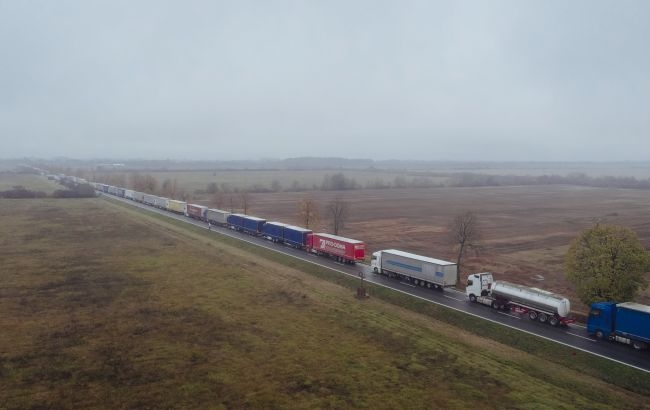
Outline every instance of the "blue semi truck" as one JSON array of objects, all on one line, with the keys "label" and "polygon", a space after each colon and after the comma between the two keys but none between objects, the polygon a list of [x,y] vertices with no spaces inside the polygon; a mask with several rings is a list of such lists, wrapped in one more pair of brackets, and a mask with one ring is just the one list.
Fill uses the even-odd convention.
[{"label": "blue semi truck", "polygon": [[594,335],[598,338],[611,340],[631,345],[637,350],[646,349],[650,346],[650,306],[640,304],[632,302],[619,303],[611,302],[599,302],[592,304],[587,323],[587,330],[589,334]]}]

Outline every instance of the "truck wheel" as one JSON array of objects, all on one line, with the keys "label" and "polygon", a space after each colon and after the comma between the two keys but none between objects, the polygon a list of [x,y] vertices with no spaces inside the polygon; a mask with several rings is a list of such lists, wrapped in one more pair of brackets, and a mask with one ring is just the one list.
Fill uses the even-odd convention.
[{"label": "truck wheel", "polygon": [[373,272],[376,274],[378,273],[378,269],[379,268],[375,267]]},{"label": "truck wheel", "polygon": [[529,313],[529,316],[530,320],[536,320],[538,316],[538,313],[535,311],[531,310]]},{"label": "truck wheel", "polygon": [[601,330],[597,330],[595,333],[596,338],[601,339],[603,339],[604,338],[604,334]]},{"label": "truck wheel", "polygon": [[545,323],[548,319],[548,315],[544,313],[540,313],[538,317],[538,318],[541,323]]},{"label": "truck wheel", "polygon": [[635,350],[643,350],[647,348],[647,344],[643,342],[638,341],[634,341],[632,344]]},{"label": "truck wheel", "polygon": [[559,319],[555,316],[551,316],[549,319],[549,324],[553,326],[557,326],[559,322]]},{"label": "truck wheel", "polygon": [[497,302],[496,301],[492,301],[491,306],[494,309],[499,309],[499,306]]},{"label": "truck wheel", "polygon": [[469,300],[474,303],[477,301],[477,297],[473,294],[470,294],[469,296]]}]

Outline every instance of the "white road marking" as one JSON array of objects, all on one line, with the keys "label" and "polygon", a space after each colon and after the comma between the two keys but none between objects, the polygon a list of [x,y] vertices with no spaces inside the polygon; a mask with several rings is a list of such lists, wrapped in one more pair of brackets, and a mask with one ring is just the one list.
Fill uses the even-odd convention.
[{"label": "white road marking", "polygon": [[416,286],[406,282],[398,282],[401,284],[409,286],[415,288]]},{"label": "white road marking", "polygon": [[513,315],[503,312],[497,312],[497,313],[507,316],[520,320],[521,318],[521,317]]},{"label": "white road marking", "polygon": [[570,332],[566,332],[566,334],[580,338],[593,342],[596,342],[596,340],[592,339],[591,338],[579,335]]},{"label": "white road marking", "polygon": [[452,299],[459,301],[465,301],[465,299],[460,299],[447,295],[445,295],[443,294],[444,297]]}]

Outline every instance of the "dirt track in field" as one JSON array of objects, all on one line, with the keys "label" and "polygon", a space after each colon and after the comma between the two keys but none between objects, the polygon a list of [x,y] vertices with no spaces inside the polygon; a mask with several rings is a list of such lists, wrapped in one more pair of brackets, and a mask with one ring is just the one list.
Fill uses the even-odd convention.
[{"label": "dirt track in field", "polygon": [[[630,227],[636,232],[646,248],[650,248],[650,191],[562,186],[523,186],[507,187],[362,190],[336,192],[253,194],[249,214],[272,220],[303,225],[297,216],[298,202],[307,195],[320,203],[321,223],[317,229],[329,231],[326,225],[325,204],[338,196],[351,203],[350,220],[341,235],[366,241],[369,254],[377,249],[396,248],[448,260],[455,260],[455,252],[447,237],[447,227],[455,215],[464,210],[473,211],[478,217],[482,232],[481,249],[476,253],[470,251],[463,266],[463,275],[479,271],[493,271],[496,277],[539,287],[564,294],[575,300],[575,307],[579,307],[572,289],[564,278],[563,261],[568,244],[579,232],[597,222],[608,223]],[[638,300],[644,303],[650,302],[650,292],[646,291]]]}]

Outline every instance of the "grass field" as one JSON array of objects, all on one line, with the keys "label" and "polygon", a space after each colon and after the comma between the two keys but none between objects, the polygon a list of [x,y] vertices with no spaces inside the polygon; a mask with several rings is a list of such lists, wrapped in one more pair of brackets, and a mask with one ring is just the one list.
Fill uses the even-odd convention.
[{"label": "grass field", "polygon": [[[567,367],[455,327],[435,318],[454,315],[395,295],[380,295],[361,301],[353,297],[354,280],[336,279],[333,273],[263,252],[251,253],[244,244],[211,236],[197,228],[188,228],[96,199],[78,200],[0,200],[0,398],[0,408],[263,408],[431,408],[454,407],[497,408],[644,408],[650,388],[646,375],[566,349],[556,349],[557,361],[576,362]],[[524,335],[516,342],[534,349]],[[467,328],[478,326],[467,317]],[[606,374],[620,386],[608,383]]]},{"label": "grass field", "polygon": [[[152,176],[160,183],[167,179],[177,181],[178,185],[188,193],[192,193],[198,190],[205,190],[210,183],[216,183],[220,188],[224,186],[241,190],[260,190],[260,187],[270,191],[276,183],[276,191],[295,190],[305,190],[320,189],[325,176],[341,173],[355,181],[361,187],[367,187],[377,183],[393,185],[395,178],[402,177],[407,183],[418,179],[417,174],[397,171],[373,170],[364,171],[360,170],[302,170],[298,171],[284,170],[216,170],[214,171],[158,171],[142,172]],[[441,177],[427,176],[418,178],[426,179],[430,184],[442,184],[449,178]],[[94,177],[99,178],[119,174],[108,172],[103,173],[97,172]],[[129,178],[125,175],[125,180],[128,184]]]},{"label": "grass field", "polygon": [[21,174],[6,172],[0,172],[0,191],[9,190],[16,186],[22,186],[26,189],[36,191],[40,191],[44,192],[48,195],[59,189],[63,189],[63,187],[54,181],[48,180],[45,176],[30,174]]}]

